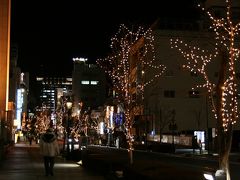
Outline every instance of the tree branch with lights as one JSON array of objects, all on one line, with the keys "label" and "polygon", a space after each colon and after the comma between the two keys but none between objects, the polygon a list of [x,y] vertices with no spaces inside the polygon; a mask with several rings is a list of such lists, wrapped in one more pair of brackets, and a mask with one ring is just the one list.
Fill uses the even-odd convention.
[{"label": "tree branch with lights", "polygon": [[137,66],[143,70],[147,68],[153,68],[157,70],[157,74],[146,82],[137,83],[138,93],[143,95],[144,87],[152,82],[162,74],[165,69],[164,65],[155,65],[159,62],[156,62],[155,58],[153,42],[154,40],[151,29],[145,30],[141,27],[140,27],[134,32],[130,30],[124,25],[120,25],[119,30],[113,38],[111,38],[111,43],[112,55],[104,59],[98,59],[97,62],[100,67],[105,70],[105,73],[110,77],[113,89],[116,93],[115,99],[117,100],[118,105],[121,105],[124,112],[126,121],[125,123],[126,137],[129,145],[128,150],[130,154],[130,163],[132,163],[132,156],[133,144],[134,140],[131,132],[132,128],[133,118],[134,114],[132,112],[133,106],[134,108],[134,103],[130,89],[132,88],[132,82],[131,75],[132,71],[131,64],[131,51],[134,45],[141,40],[145,40],[141,48],[142,49],[141,56],[139,57]]},{"label": "tree branch with lights", "polygon": [[[215,43],[212,53],[197,47],[193,47],[186,43],[178,39],[172,40],[171,41],[172,48],[176,48],[187,61],[182,67],[202,75],[206,83],[197,86],[197,88],[206,88],[212,107],[212,111],[216,119],[217,125],[217,134],[219,149],[219,169],[224,171],[226,174],[227,180],[230,180],[229,163],[229,154],[231,150],[233,126],[237,121],[239,112],[237,98],[237,89],[238,85],[236,79],[236,63],[239,58],[239,52],[240,52],[238,39],[240,28],[240,23],[236,23],[232,18],[232,1],[226,0],[226,16],[219,18],[214,17],[212,12],[207,11],[208,16],[212,22],[210,28],[214,33]],[[216,59],[218,55],[220,61],[218,81],[216,83],[210,82],[208,75],[207,66]],[[198,6],[204,11],[206,10],[200,5]]]}]

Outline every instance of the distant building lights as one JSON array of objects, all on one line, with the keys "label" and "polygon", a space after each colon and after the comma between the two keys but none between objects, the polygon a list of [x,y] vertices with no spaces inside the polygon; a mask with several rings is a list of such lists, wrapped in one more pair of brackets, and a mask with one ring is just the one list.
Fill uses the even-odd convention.
[{"label": "distant building lights", "polygon": [[98,83],[98,81],[91,81],[90,84],[93,85],[97,85]]},{"label": "distant building lights", "polygon": [[205,179],[208,180],[214,180],[214,178],[212,174],[208,173],[205,173],[203,174]]},{"label": "distant building lights", "polygon": [[104,122],[100,122],[99,125],[99,132],[100,134],[104,134]]},{"label": "distant building lights", "polygon": [[21,73],[20,82],[23,82],[24,80],[24,73]]},{"label": "distant building lights", "polygon": [[16,119],[15,123],[17,127],[17,129],[21,129],[21,119],[23,104],[23,94],[21,90],[22,89],[17,89],[17,102],[16,115]]},{"label": "distant building lights", "polygon": [[66,78],[66,80],[72,82],[72,78]]},{"label": "distant building lights", "polygon": [[73,58],[73,61],[85,62],[89,59],[86,58]]},{"label": "distant building lights", "polygon": [[90,83],[88,82],[90,81],[83,80],[82,79],[81,84],[85,85]]},{"label": "distant building lights", "polygon": [[36,80],[39,81],[43,81],[43,77],[37,77]]}]

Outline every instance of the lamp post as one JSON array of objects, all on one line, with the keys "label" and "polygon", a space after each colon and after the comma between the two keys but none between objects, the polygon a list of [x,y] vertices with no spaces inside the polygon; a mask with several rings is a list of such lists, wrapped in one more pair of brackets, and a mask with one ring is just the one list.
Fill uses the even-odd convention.
[{"label": "lamp post", "polygon": [[169,130],[171,130],[172,136],[172,142],[173,148],[175,146],[174,143],[174,135],[175,131],[177,128],[176,122],[175,121],[171,121],[173,122],[170,122],[169,126]]},{"label": "lamp post", "polygon": [[210,140],[209,135],[209,130],[208,115],[208,97],[206,93],[206,130],[207,144],[207,153],[209,154],[210,149],[209,138]]},{"label": "lamp post", "polygon": [[174,134],[177,129],[177,126],[175,118],[175,110],[172,110],[171,113],[171,117],[172,115],[171,120],[169,126],[169,130],[171,131],[172,135],[172,147],[173,149],[172,150],[174,153],[175,149],[174,138]]},{"label": "lamp post", "polygon": [[68,101],[66,104],[67,108],[67,156],[69,156],[70,149],[69,142],[69,138],[70,124],[69,123],[71,115],[72,102]]}]

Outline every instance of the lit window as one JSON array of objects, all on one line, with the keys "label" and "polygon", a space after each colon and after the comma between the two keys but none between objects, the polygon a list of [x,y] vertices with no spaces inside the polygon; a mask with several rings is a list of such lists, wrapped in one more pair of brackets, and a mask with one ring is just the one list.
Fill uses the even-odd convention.
[{"label": "lit window", "polygon": [[44,79],[41,77],[37,77],[36,80],[38,81],[42,81]]},{"label": "lit window", "polygon": [[98,83],[98,81],[91,81],[91,83],[90,81],[91,85],[97,85]]},{"label": "lit window", "polygon": [[89,81],[87,81],[83,80],[82,82],[81,80],[81,84],[85,84],[83,85],[89,84]]}]

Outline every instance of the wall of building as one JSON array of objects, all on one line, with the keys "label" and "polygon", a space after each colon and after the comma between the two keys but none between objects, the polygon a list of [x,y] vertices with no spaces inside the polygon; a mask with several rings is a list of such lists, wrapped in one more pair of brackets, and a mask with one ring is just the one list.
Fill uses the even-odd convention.
[{"label": "wall of building", "polygon": [[0,159],[2,159],[4,149],[2,141],[3,142],[9,142],[9,138],[8,133],[9,135],[9,131],[6,127],[9,120],[8,119],[8,104],[9,84],[9,71],[10,51],[10,27],[11,1],[9,0],[0,0],[0,80],[1,84],[0,93],[0,142]]},{"label": "wall of building", "polygon": [[[196,89],[199,93],[198,97],[189,97],[189,91],[198,84],[202,84],[203,80],[201,76],[194,76],[187,70],[182,68],[182,66],[186,61],[174,47],[172,50],[170,43],[170,39],[179,38],[193,46],[194,45],[203,49],[211,51],[213,47],[210,42],[212,38],[208,32],[190,31],[179,31],[155,30],[155,44],[156,60],[167,67],[165,73],[159,78],[145,88],[144,102],[145,114],[151,115],[154,117],[149,121],[150,127],[148,134],[154,129],[156,134],[159,133],[160,128],[164,126],[163,131],[166,133],[170,133],[169,124],[173,120],[177,126],[176,132],[186,132],[196,130],[203,130],[207,131],[208,128],[216,127],[216,121],[211,111],[211,107],[206,96],[206,89]],[[216,76],[219,68],[219,57],[217,57],[213,64],[212,62],[207,70],[211,81],[216,83],[218,79]],[[155,72],[152,70],[147,73],[146,80],[151,78]],[[236,130],[240,128],[239,123],[235,125]],[[174,92],[174,95],[171,93]]]},{"label": "wall of building", "polygon": [[3,111],[7,110],[8,100],[8,89],[9,77],[8,79],[9,74],[9,70],[10,52],[10,11],[11,7],[10,4],[10,0],[1,0],[0,3],[0,35],[1,33],[0,40],[0,70],[1,68],[0,75],[0,80],[1,84],[0,93],[0,110]]},{"label": "wall of building", "polygon": [[75,111],[79,110],[80,106],[79,102],[80,104],[82,101],[82,108],[87,109],[89,108],[87,107],[93,108],[93,109],[103,105],[106,99],[106,81],[104,72],[97,66],[93,64],[88,64],[84,62],[74,62],[74,68],[72,76],[73,78],[73,95],[74,103],[73,107]]},{"label": "wall of building", "polygon": [[38,76],[40,77],[37,77],[37,80],[39,88],[40,102],[38,102],[39,106],[39,108],[43,108],[44,110],[48,110],[49,112],[53,112],[55,111],[57,107],[58,95],[58,90],[61,89],[62,93],[71,93],[72,89],[72,78],[68,77],[50,77],[46,76],[42,77]]}]

